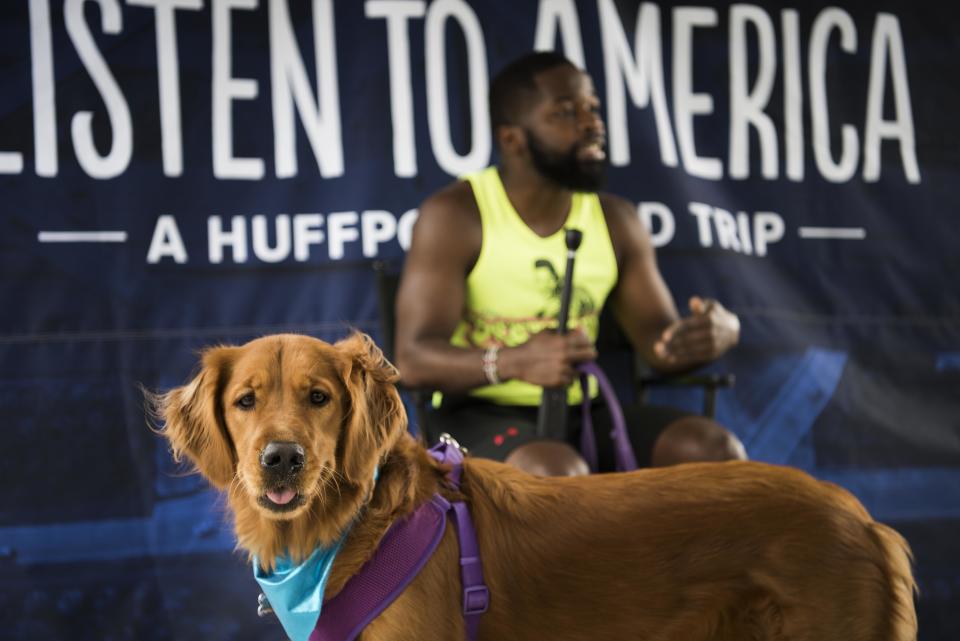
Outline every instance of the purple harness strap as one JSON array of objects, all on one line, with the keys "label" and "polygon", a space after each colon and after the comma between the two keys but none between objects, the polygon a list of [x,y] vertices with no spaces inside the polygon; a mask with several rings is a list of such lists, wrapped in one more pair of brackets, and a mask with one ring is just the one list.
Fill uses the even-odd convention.
[{"label": "purple harness strap", "polygon": [[631,471],[637,469],[638,465],[627,433],[625,421],[622,410],[610,381],[595,362],[585,362],[576,367],[579,373],[583,399],[581,407],[582,412],[581,451],[592,473],[596,473],[598,469],[598,461],[596,443],[591,415],[588,376],[592,375],[597,379],[600,390],[611,414],[612,426],[610,436],[614,444],[615,463],[617,471]]},{"label": "purple harness strap", "polygon": [[[462,500],[451,504],[455,519],[460,549],[461,578],[463,591],[463,610],[467,639],[473,641],[476,637],[481,615],[487,611],[489,604],[489,591],[484,582],[478,541],[474,524],[467,505]],[[439,462],[453,465],[449,479],[454,487],[459,490],[463,468],[463,452],[457,442],[447,434],[442,434],[439,443],[428,451]]]},{"label": "purple harness strap", "polygon": [[[480,617],[489,607],[489,591],[484,583],[476,533],[467,505],[462,502],[451,503],[436,493],[431,501],[421,506],[410,515],[391,526],[373,556],[338,594],[323,604],[321,615],[308,641],[352,641],[377,616],[390,605],[419,572],[430,558],[441,540],[445,530],[447,512],[452,510],[460,544],[460,560],[463,591],[463,609],[468,641],[475,640]],[[453,464],[449,480],[458,490],[462,473],[463,455],[454,439],[441,437],[441,442],[429,451],[439,462]]]},{"label": "purple harness strap", "polygon": [[384,536],[373,557],[353,576],[339,593],[324,603],[315,628],[308,641],[351,641],[401,593],[431,557],[445,530],[446,513],[450,508],[449,502],[437,494],[431,501],[423,505],[407,517],[392,526]]}]

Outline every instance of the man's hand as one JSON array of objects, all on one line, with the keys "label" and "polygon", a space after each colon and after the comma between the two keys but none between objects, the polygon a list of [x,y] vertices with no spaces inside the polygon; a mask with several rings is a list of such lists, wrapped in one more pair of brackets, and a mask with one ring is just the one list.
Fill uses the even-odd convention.
[{"label": "man's hand", "polygon": [[670,366],[682,366],[706,363],[717,359],[739,341],[740,323],[738,317],[713,299],[704,299],[695,296],[690,299],[689,304],[691,315],[673,323],[664,331],[654,346],[654,352],[663,364]]},{"label": "man's hand", "polygon": [[502,350],[499,357],[499,370],[502,379],[514,378],[545,387],[569,386],[575,378],[575,367],[578,363],[595,359],[597,355],[595,348],[585,333],[579,329],[575,329],[562,336],[553,330],[542,331],[531,337],[529,341],[519,346]]}]

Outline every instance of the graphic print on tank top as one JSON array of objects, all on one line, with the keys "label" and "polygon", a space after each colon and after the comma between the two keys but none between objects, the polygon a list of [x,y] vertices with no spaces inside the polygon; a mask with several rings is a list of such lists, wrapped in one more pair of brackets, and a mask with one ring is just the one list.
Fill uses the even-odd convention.
[{"label": "graphic print on tank top", "polygon": [[[543,302],[536,313],[529,317],[505,317],[487,313],[482,310],[469,310],[464,318],[465,326],[463,335],[472,346],[481,347],[512,345],[524,343],[532,336],[544,330],[557,328],[563,285],[563,273],[558,271],[551,260],[545,257],[536,259],[531,267],[537,291],[532,297]],[[589,336],[596,335],[599,311],[593,297],[588,290],[575,284],[571,296],[568,329],[582,328]]]}]

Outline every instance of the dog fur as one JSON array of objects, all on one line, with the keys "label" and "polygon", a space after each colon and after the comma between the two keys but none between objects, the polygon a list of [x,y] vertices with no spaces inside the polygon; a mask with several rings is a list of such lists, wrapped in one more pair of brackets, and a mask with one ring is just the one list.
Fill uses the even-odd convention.
[{"label": "dog fur", "polygon": [[[200,371],[190,383],[152,399],[175,457],[187,457],[212,484],[227,493],[240,546],[267,565],[281,552],[303,560],[318,544],[330,544],[354,523],[333,567],[325,596],[333,597],[370,557],[389,526],[438,492],[450,499],[466,499],[476,524],[485,578],[491,594],[490,610],[481,617],[480,640],[601,639],[686,640],[905,641],[917,638],[910,550],[900,534],[872,520],[861,504],[845,490],[790,468],[745,462],[699,464],[573,478],[539,478],[492,461],[466,457],[461,495],[445,485],[445,471],[407,431],[406,417],[396,387],[397,373],[367,336],[357,333],[333,345],[299,334],[267,336],[238,347],[220,346],[204,351]],[[456,530],[449,526],[436,552],[412,583],[359,637],[366,641],[446,641],[464,638]],[[306,453],[303,467],[288,483],[297,493],[293,506],[280,513],[263,498],[269,488],[260,463],[261,452],[273,440],[298,443]]]}]

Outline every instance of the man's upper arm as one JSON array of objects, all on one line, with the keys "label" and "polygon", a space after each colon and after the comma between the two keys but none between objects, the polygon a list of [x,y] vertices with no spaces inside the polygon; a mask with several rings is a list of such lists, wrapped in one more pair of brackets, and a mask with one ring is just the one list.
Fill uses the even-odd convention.
[{"label": "man's upper arm", "polygon": [[418,219],[413,231],[411,246],[408,252],[397,298],[397,328],[396,343],[399,357],[403,359],[403,351],[414,348],[418,341],[429,339],[449,340],[460,319],[464,304],[466,275],[478,257],[482,238],[479,216],[469,183],[460,182],[453,184],[427,199],[421,206]]},{"label": "man's upper arm", "polygon": [[611,300],[619,323],[634,347],[651,363],[656,361],[653,351],[653,346],[662,331],[679,317],[673,299],[658,269],[654,250],[649,234],[631,203],[621,198],[602,193],[601,201],[616,254],[620,273],[618,282],[611,296]]}]

